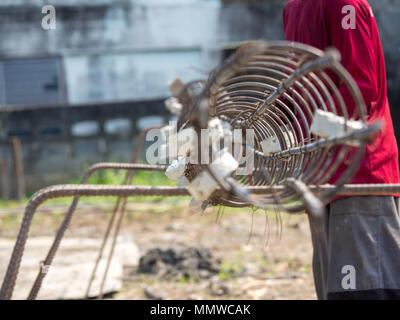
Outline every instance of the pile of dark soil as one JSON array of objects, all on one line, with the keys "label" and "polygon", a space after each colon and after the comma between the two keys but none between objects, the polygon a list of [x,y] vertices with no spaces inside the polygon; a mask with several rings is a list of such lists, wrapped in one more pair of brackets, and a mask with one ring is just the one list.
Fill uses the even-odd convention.
[{"label": "pile of dark soil", "polygon": [[195,280],[206,279],[210,278],[220,272],[221,261],[213,256],[209,249],[198,247],[190,247],[182,245],[177,245],[165,248],[155,248],[150,250],[140,258],[138,273],[152,274],[157,276],[159,278],[169,280],[175,280],[183,278],[190,278]]}]

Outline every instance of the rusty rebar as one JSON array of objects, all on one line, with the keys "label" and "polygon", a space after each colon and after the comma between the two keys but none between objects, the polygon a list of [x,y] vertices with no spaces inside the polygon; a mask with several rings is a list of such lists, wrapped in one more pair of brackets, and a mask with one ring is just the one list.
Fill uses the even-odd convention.
[{"label": "rusty rebar", "polygon": [[[254,154],[254,172],[249,176],[233,176],[243,186],[284,185],[283,189],[276,194],[269,194],[257,199],[257,203],[289,204],[302,199],[294,190],[283,183],[288,179],[300,180],[306,185],[321,185],[334,182],[338,187],[322,196],[324,200],[332,199],[339,187],[351,180],[359,166],[369,137],[361,131],[351,133],[348,124],[350,120],[356,120],[365,125],[366,108],[361,92],[351,76],[340,63],[340,54],[332,48],[325,52],[307,45],[291,42],[272,42],[256,41],[249,44],[223,62],[210,77],[194,104],[190,115],[182,115],[185,119],[180,119],[180,123],[184,124],[179,130],[192,126],[196,132],[208,127],[208,121],[215,117],[232,125],[233,129],[252,129],[255,135],[254,146],[242,146]],[[340,137],[323,138],[310,130],[315,113],[319,110],[344,118],[343,130],[346,134]],[[207,170],[218,183],[221,188],[227,189],[224,179],[217,179],[209,165],[198,165],[194,164],[187,167],[185,175],[194,179],[202,170]],[[279,152],[264,153],[261,142],[275,136],[281,148]],[[335,177],[336,181],[331,181],[334,174],[346,159],[348,163],[340,176]],[[231,199],[223,197],[218,199],[211,199],[213,203],[230,203]],[[243,204],[254,200],[237,197],[236,201]],[[374,132],[380,129],[378,124],[366,129]],[[358,150],[354,152],[354,142],[357,142]],[[342,95],[343,90],[347,92],[345,101]],[[296,206],[300,211],[305,206]]]},{"label": "rusty rebar", "polygon": [[[100,262],[102,258],[105,247],[110,233],[117,215],[125,216],[126,198],[118,197],[113,210],[105,231],[95,264],[92,271],[85,294],[85,298],[89,297],[91,287],[97,271]],[[151,130],[160,128],[160,126],[151,126],[141,131],[138,137],[137,142],[133,151],[131,159],[131,163],[137,163],[139,159],[147,133]],[[123,185],[127,185],[131,184],[136,171],[128,171],[125,176],[123,183]],[[114,250],[114,244],[112,244],[107,262],[107,265],[111,264],[111,262]],[[104,283],[102,283],[100,287],[99,297],[102,297],[103,293],[103,289]],[[108,271],[108,267],[106,268],[103,278],[104,280],[106,278]],[[118,233],[115,233],[114,236],[117,237]],[[119,212],[120,207],[123,209]],[[122,201],[122,207],[120,206]],[[123,218],[118,218],[119,220]]]},{"label": "rusty rebar", "polygon": [[124,186],[110,186],[88,185],[59,185],[45,188],[35,193],[29,202],[26,208],[21,226],[3,283],[0,292],[0,299],[10,299],[12,294],[26,242],[33,215],[40,204],[49,199],[60,197],[77,196],[119,196],[126,197],[135,195],[140,196],[157,195],[164,196],[187,195],[187,191],[185,189],[166,187],[146,187]]},{"label": "rusty rebar", "polygon": [[[97,163],[99,164],[92,165],[85,173],[82,179],[81,184],[86,184],[91,175],[95,172],[102,170],[106,170],[110,169],[117,170],[126,170],[130,171],[141,170],[146,170],[155,171],[165,170],[165,166],[161,166],[138,164],[107,163]],[[59,228],[52,244],[43,263],[46,266],[50,266],[55,256],[59,246],[66,231],[69,225],[77,206],[79,201],[79,196],[75,196],[64,218],[62,223]],[[47,274],[39,270],[38,274],[29,294],[28,298],[32,299],[36,297],[40,289],[42,283],[46,275]]]},{"label": "rusty rebar", "polygon": [[[36,210],[41,204],[47,200],[60,197],[79,196],[113,196],[120,197],[143,196],[162,196],[166,197],[175,196],[188,196],[190,194],[186,188],[178,187],[162,187],[140,186],[110,186],[88,185],[57,185],[42,189],[33,195],[26,208],[23,219],[13,251],[8,266],[6,274],[4,278],[0,293],[0,299],[11,299],[28,235],[31,223]],[[374,195],[396,193],[400,193],[400,184],[373,184],[369,185],[345,185],[338,193],[338,195]],[[273,192],[282,191],[286,186],[278,186],[254,187],[245,188],[246,191],[255,195],[265,195]],[[317,194],[335,189],[335,185],[321,185],[317,186],[309,186],[310,190]],[[249,202],[248,206],[252,206]]]}]

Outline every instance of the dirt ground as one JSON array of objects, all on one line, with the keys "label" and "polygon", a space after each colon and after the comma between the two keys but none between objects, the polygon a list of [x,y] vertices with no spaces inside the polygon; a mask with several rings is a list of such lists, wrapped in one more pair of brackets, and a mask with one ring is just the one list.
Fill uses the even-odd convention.
[{"label": "dirt ground", "polygon": [[[124,272],[123,289],[107,299],[147,299],[151,298],[174,299],[316,299],[312,278],[311,259],[312,250],[308,223],[305,215],[297,215],[277,214],[273,212],[266,213],[262,210],[242,209],[227,209],[220,215],[217,208],[208,208],[203,216],[189,212],[187,200],[170,199],[161,201],[154,200],[137,203],[130,201],[120,235],[132,236],[142,254],[152,248],[180,244],[209,248],[213,255],[221,260],[221,270],[219,274],[209,279],[200,280],[186,279],[162,280],[151,275],[137,274],[135,266],[126,266]],[[112,208],[112,201],[104,204],[84,205],[79,207],[66,236],[102,237]],[[55,206],[50,204],[51,208],[44,206],[35,217],[30,236],[43,236],[54,235],[56,228],[60,222],[67,207],[59,204]],[[15,238],[22,216],[16,213],[21,208],[15,208],[10,211],[0,211],[0,237]]]}]

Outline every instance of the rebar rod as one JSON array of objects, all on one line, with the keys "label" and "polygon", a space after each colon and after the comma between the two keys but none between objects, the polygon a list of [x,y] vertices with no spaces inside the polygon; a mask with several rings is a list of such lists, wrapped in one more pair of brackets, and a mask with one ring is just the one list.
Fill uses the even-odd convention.
[{"label": "rebar rod", "polygon": [[[108,222],[96,260],[86,289],[85,296],[86,300],[89,296],[91,287],[95,277],[100,262],[103,256],[103,253],[110,233],[117,215],[124,215],[124,209],[126,206],[126,198],[118,197],[115,204],[114,208]],[[147,133],[151,130],[160,128],[160,126],[151,126],[141,131],[138,137],[137,142],[133,151],[131,159],[131,163],[137,163],[139,159],[145,139]],[[127,171],[122,185],[127,185],[131,184],[136,171]],[[110,254],[108,260],[112,260],[112,254]],[[120,207],[122,202],[122,212],[119,212]],[[99,296],[102,296],[102,289],[100,289]],[[113,252],[113,248],[111,248],[110,253]],[[104,272],[107,274],[107,271]]]},{"label": "rebar rod", "polygon": [[[162,196],[166,197],[175,196],[188,196],[190,194],[186,188],[178,187],[127,186],[110,186],[88,185],[57,185],[42,189],[33,195],[26,208],[23,219],[15,245],[8,266],[6,274],[4,278],[0,293],[0,299],[11,299],[28,235],[31,223],[36,210],[41,204],[47,200],[60,197],[79,196],[114,196],[118,197],[145,196]],[[400,193],[400,184],[384,184],[356,185],[344,185],[337,195],[380,195],[385,194]],[[253,195],[263,195],[282,190],[286,187],[280,185],[278,186],[254,187],[248,187],[244,189]],[[337,186],[331,185],[321,185],[319,186],[309,186],[309,189],[316,194],[334,189]]]},{"label": "rebar rod", "polygon": [[[97,163],[99,164],[92,165],[85,173],[82,179],[81,184],[86,184],[91,175],[95,172],[102,170],[112,169],[117,170],[154,170],[158,171],[161,170],[165,170],[165,166],[159,166],[139,164],[106,163]],[[43,263],[46,266],[50,266],[55,256],[62,239],[69,225],[73,215],[74,211],[75,211],[79,201],[79,196],[75,196],[64,218],[62,223],[59,228],[52,244]],[[42,270],[39,270],[38,274],[29,294],[28,299],[32,299],[36,298],[42,283],[46,275]]]},{"label": "rebar rod", "polygon": [[306,63],[295,71],[292,75],[281,83],[279,87],[274,90],[248,119],[240,122],[234,122],[235,125],[248,127],[252,125],[256,121],[266,112],[267,108],[273,104],[276,100],[284,95],[297,81],[301,79],[306,75],[316,70],[320,70],[322,69],[331,67],[334,63],[340,61],[341,56],[339,52],[335,49],[330,49],[326,51],[325,55],[310,62]]},{"label": "rebar rod", "polygon": [[125,211],[126,203],[126,198],[123,198],[123,203],[121,209],[116,225],[114,232],[109,255],[106,264],[105,270],[102,277],[100,285],[99,297],[97,298],[102,299],[103,297],[104,287],[111,263],[115,248],[117,240],[117,238],[121,228],[123,219],[125,215]]}]

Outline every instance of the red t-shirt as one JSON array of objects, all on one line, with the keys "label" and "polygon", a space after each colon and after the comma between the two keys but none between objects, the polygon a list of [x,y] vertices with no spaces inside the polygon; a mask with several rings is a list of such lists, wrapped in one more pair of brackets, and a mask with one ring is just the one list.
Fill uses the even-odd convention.
[{"label": "red t-shirt", "polygon": [[[350,73],[360,88],[367,107],[367,124],[379,119],[383,121],[383,129],[367,147],[366,153],[359,169],[351,182],[352,184],[365,183],[399,183],[398,149],[394,132],[387,96],[386,73],[383,52],[377,27],[372,10],[366,0],[289,0],[284,9],[283,17],[286,40],[307,44],[324,50],[328,47],[335,47],[341,52],[343,65]],[[342,27],[343,18],[347,23],[346,17],[350,13],[344,7],[349,5],[355,7],[355,29],[346,29]],[[352,103],[345,87],[339,87],[348,108],[352,108]],[[342,166],[335,174],[334,179],[339,178],[346,166]]]}]

